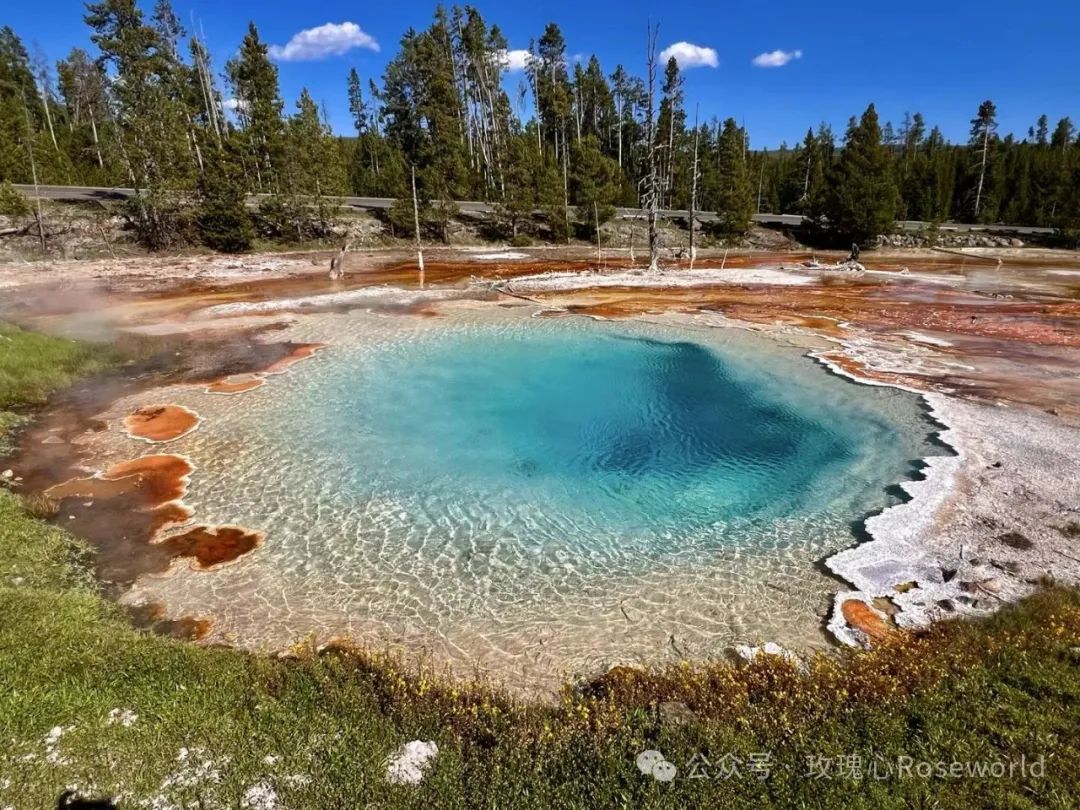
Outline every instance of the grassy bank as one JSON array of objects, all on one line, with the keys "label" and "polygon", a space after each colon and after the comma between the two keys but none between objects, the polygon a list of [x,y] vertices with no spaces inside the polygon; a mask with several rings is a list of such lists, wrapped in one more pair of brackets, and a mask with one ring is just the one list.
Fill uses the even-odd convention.
[{"label": "grassy bank", "polygon": [[[921,636],[899,636],[874,651],[814,659],[803,668],[772,656],[747,665],[676,668],[647,676],[619,669],[586,690],[570,690],[554,705],[524,705],[479,684],[452,683],[361,651],[306,654],[287,660],[189,644],[133,630],[117,607],[99,597],[85,566],[91,551],[69,534],[34,519],[14,494],[0,492],[0,807],[48,807],[70,785],[94,796],[118,796],[120,807],[743,807],[1074,807],[1080,799],[1080,595],[1052,586],[985,622],[944,624]],[[97,362],[81,348],[5,328],[0,363],[0,403],[20,410]],[[386,759],[402,742],[434,739],[441,750],[421,786],[391,786],[385,779]],[[658,750],[678,771],[666,784],[639,772],[634,759],[644,749]],[[940,776],[938,763],[953,764],[987,771],[983,776]],[[37,362],[8,362],[5,355],[34,345]],[[996,777],[996,762],[1014,772]],[[921,762],[932,763],[930,776],[920,774]]]},{"label": "grassy bank", "polygon": [[50,392],[68,385],[78,377],[102,370],[117,359],[111,350],[24,331],[0,321],[0,457],[12,451],[8,438],[11,432],[27,418],[27,409],[44,404]]}]

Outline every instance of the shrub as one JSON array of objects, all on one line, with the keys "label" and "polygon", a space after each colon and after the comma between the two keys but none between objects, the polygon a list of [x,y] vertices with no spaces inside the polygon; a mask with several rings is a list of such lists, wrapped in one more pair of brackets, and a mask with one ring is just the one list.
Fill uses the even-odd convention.
[{"label": "shrub", "polygon": [[122,210],[129,226],[133,230],[138,243],[152,251],[162,250],[183,245],[192,242],[195,236],[190,209],[186,209],[182,201],[176,194],[159,190],[145,190],[125,202]]},{"label": "shrub", "polygon": [[0,215],[16,218],[28,217],[32,212],[32,207],[26,196],[8,181],[3,181],[0,185]]},{"label": "shrub", "polygon": [[513,247],[528,247],[532,245],[532,239],[526,234],[519,233],[509,240],[509,245]]},{"label": "shrub", "polygon": [[251,218],[246,206],[246,197],[243,180],[236,162],[228,160],[224,155],[212,153],[208,158],[205,169],[199,180],[200,203],[196,222],[200,238],[205,245],[215,250],[231,253],[243,252],[250,249],[254,233]]}]

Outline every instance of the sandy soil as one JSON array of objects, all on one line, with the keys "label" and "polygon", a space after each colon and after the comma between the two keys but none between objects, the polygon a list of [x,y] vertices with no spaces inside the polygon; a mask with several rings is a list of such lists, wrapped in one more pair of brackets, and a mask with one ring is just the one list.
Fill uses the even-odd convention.
[{"label": "sandy soil", "polygon": [[[868,383],[920,391],[956,455],[935,457],[924,471],[925,479],[904,486],[913,499],[867,520],[866,530],[871,539],[824,562],[851,587],[838,593],[829,628],[843,643],[867,643],[885,628],[918,626],[942,617],[985,613],[1030,591],[1043,576],[1080,585],[1080,254],[1028,249],[864,253],[865,273],[835,268],[836,254],[718,252],[699,255],[695,271],[673,261],[658,275],[635,269],[625,253],[608,252],[601,267],[587,249],[526,249],[510,251],[427,251],[424,291],[412,256],[396,249],[350,253],[343,281],[328,281],[329,252],[224,257],[214,256],[0,265],[0,316],[58,333],[105,338],[124,332],[206,339],[229,334],[271,343],[273,326],[319,310],[375,309],[407,316],[437,316],[440,300],[470,297],[493,306],[523,298],[549,310],[607,318],[675,318],[709,326],[750,328],[796,343],[834,371]],[[298,351],[293,346],[278,369],[239,367],[204,382],[222,393],[241,394],[268,373],[287,368]],[[240,534],[226,544],[255,548],[255,538]],[[203,532],[178,545],[206,545],[209,533]]]}]

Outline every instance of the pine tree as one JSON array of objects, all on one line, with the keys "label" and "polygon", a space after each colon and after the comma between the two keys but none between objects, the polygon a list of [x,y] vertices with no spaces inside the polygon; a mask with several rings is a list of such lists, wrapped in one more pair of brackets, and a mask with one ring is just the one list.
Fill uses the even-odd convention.
[{"label": "pine tree", "polygon": [[167,45],[154,27],[147,25],[134,0],[103,0],[87,5],[86,23],[94,30],[92,41],[100,48],[102,65],[112,65],[117,79],[110,84],[111,107],[114,111],[121,155],[131,182],[137,193],[129,207],[129,214],[139,240],[152,250],[167,247],[185,239],[181,193],[193,184],[194,165],[176,157],[189,152],[183,109],[171,92],[169,72],[172,66]]},{"label": "pine tree", "polygon": [[334,197],[343,194],[345,189],[345,173],[337,143],[328,125],[321,117],[317,106],[307,89],[303,87],[296,106],[297,112],[287,121],[284,152],[284,169],[280,172],[281,196],[290,230],[299,240],[327,235],[334,212],[340,203]]},{"label": "pine tree", "polygon": [[241,141],[251,190],[266,193],[280,192],[279,176],[282,168],[285,142],[284,125],[282,115],[284,106],[279,90],[277,69],[269,59],[268,48],[261,40],[254,23],[249,23],[248,29],[237,55],[226,64],[226,72],[236,103],[236,114],[240,125]]},{"label": "pine tree", "polygon": [[821,215],[824,207],[825,181],[825,154],[812,129],[808,129],[800,148],[795,152],[785,173],[785,179],[780,191],[780,211],[787,213],[798,213],[815,220]]},{"label": "pine tree", "polygon": [[615,111],[615,155],[618,165],[634,177],[639,173],[632,168],[634,164],[629,147],[640,139],[640,126],[635,116],[636,110],[642,107],[645,94],[643,83],[640,78],[630,76],[623,66],[619,65],[611,76],[611,86]]},{"label": "pine tree", "polygon": [[838,235],[865,245],[879,235],[890,232],[894,228],[897,199],[897,192],[892,174],[889,154],[882,143],[876,108],[871,103],[857,124],[853,118],[848,127],[843,148],[831,178],[828,209],[828,222],[830,229]]},{"label": "pine tree", "polygon": [[400,52],[386,67],[382,95],[387,137],[401,153],[406,164],[417,167],[418,197],[425,207],[432,201],[442,200],[439,229],[445,237],[447,221],[443,215],[450,211],[452,202],[471,186],[465,151],[463,124],[460,117],[461,101],[455,79],[451,44],[444,20],[438,17],[430,29],[422,33],[409,30],[402,39]]},{"label": "pine tree", "polygon": [[544,142],[552,148],[557,162],[561,161],[567,140],[567,124],[570,118],[572,93],[566,68],[566,43],[560,28],[554,23],[548,23],[535,48],[535,57],[530,64],[530,72],[536,103],[541,136]]},{"label": "pine tree", "polygon": [[897,170],[897,183],[899,194],[898,214],[910,219],[923,220],[932,220],[934,216],[931,163],[926,147],[925,139],[926,129],[924,119],[921,113],[916,112],[913,116],[906,117],[901,133],[903,151],[898,161]]},{"label": "pine tree", "polygon": [[620,191],[618,163],[603,155],[596,135],[589,134],[571,146],[570,200],[577,208],[578,221],[583,224],[586,232],[591,231],[598,219],[601,225],[611,219],[615,213],[615,205]]},{"label": "pine tree", "polygon": [[673,196],[677,189],[681,188],[676,178],[679,165],[679,152],[683,144],[686,118],[684,107],[683,77],[680,72],[677,60],[672,56],[667,60],[657,123],[657,135],[662,145],[662,155],[660,165],[662,196],[661,207],[676,207]]},{"label": "pine tree", "polygon": [[26,149],[33,147],[40,114],[40,107],[31,103],[36,97],[37,91],[29,56],[21,40],[10,27],[6,26],[0,28],[0,179],[23,183],[32,180]]},{"label": "pine tree", "polygon": [[719,185],[715,199],[716,212],[718,217],[717,230],[725,236],[741,234],[749,230],[754,210],[754,197],[746,160],[746,147],[745,134],[731,117],[724,122],[717,146],[718,152],[717,170]]},{"label": "pine tree", "polygon": [[1048,130],[1048,116],[1043,114],[1038,119],[1034,134],[1035,143],[1040,146],[1047,146]]},{"label": "pine tree", "polygon": [[26,196],[8,181],[0,181],[0,215],[18,220],[30,216],[33,210],[29,201]]},{"label": "pine tree", "polygon": [[542,165],[534,145],[530,141],[528,134],[516,134],[510,136],[507,146],[506,165],[506,193],[495,207],[496,217],[503,226],[512,240],[518,238],[523,225],[530,220],[539,203],[537,184]]},{"label": "pine tree", "polygon": [[243,252],[250,249],[254,233],[251,218],[246,206],[245,183],[237,156],[228,152],[227,148],[212,148],[206,152],[204,170],[199,177],[198,188],[199,202],[196,223],[200,238],[204,244],[215,250],[231,253]]},{"label": "pine tree", "polygon": [[993,218],[994,206],[986,204],[985,198],[990,196],[990,188],[987,184],[988,175],[992,178],[993,165],[991,152],[997,126],[996,115],[996,108],[992,101],[988,100],[981,103],[977,115],[971,122],[971,132],[970,147],[975,158],[974,166],[977,177],[974,194],[973,215],[976,221]]},{"label": "pine tree", "polygon": [[100,66],[93,63],[87,53],[80,48],[74,48],[67,57],[58,64],[59,89],[64,105],[69,128],[67,147],[77,178],[85,185],[112,185],[123,181],[115,146],[117,135],[112,126],[107,105],[106,77]]}]

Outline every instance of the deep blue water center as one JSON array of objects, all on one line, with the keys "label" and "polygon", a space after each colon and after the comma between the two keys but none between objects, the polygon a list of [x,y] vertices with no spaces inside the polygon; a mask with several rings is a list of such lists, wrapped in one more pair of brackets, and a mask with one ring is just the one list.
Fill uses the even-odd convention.
[{"label": "deep blue water center", "polygon": [[[789,373],[790,355],[777,368],[760,367],[768,357],[721,351],[701,343],[579,322],[576,326],[465,330],[417,337],[367,353],[359,364],[341,363],[320,388],[320,422],[325,425],[320,450],[346,458],[362,473],[362,487],[390,496],[423,494],[471,514],[483,508],[512,514],[522,500],[580,524],[602,524],[608,529],[650,534],[666,544],[681,534],[729,520],[764,519],[821,507],[821,500],[851,494],[842,470],[860,457],[897,443],[898,429],[872,410],[860,408],[853,392],[846,403],[837,392],[854,388],[799,358],[800,374]],[[483,530],[484,521],[446,526],[453,532]],[[910,455],[895,457],[897,478]]]}]

